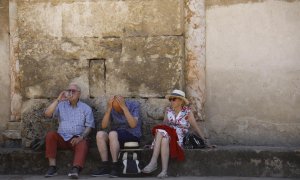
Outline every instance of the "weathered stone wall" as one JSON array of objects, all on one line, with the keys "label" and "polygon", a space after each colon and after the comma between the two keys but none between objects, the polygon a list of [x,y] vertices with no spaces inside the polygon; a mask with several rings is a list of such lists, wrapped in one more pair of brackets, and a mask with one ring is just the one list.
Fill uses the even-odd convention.
[{"label": "weathered stone wall", "polygon": [[93,107],[98,126],[100,120],[103,116],[106,106],[107,98],[112,95],[119,94],[129,98],[133,98],[141,103],[144,135],[144,139],[150,139],[150,131],[152,126],[163,119],[163,111],[169,102],[162,98],[175,88],[184,89],[184,60],[185,56],[184,39],[184,0],[133,0],[119,1],[103,0],[99,1],[93,0],[87,1],[59,0],[11,1],[15,11],[15,20],[17,27],[13,30],[16,35],[10,39],[18,46],[11,45],[11,50],[16,57],[10,59],[19,67],[12,73],[15,85],[12,89],[18,103],[21,99],[22,106],[14,108],[13,118],[18,119],[20,113],[21,121],[23,145],[28,147],[32,139],[43,136],[47,130],[55,128],[55,123],[43,117],[43,111],[52,100],[71,82],[77,82],[82,87],[82,99]]},{"label": "weathered stone wall", "polygon": [[[0,2],[0,59],[0,85],[1,89],[0,98],[0,132],[2,132],[7,128],[7,124],[10,118],[10,78],[9,57],[9,1],[7,0],[3,0],[1,1]],[[0,145],[3,141],[3,139],[1,135],[0,138]]]},{"label": "weathered stone wall", "polygon": [[273,0],[262,1],[238,0],[234,1],[216,0],[208,0],[206,12],[207,34],[206,53],[206,72],[207,100],[205,105],[206,109],[206,124],[213,141],[220,144],[264,145],[279,146],[300,146],[300,116],[299,112],[300,104],[300,60],[300,32],[300,1],[277,1]]},{"label": "weathered stone wall", "polygon": [[[120,1],[103,0],[9,0],[9,23],[7,19],[7,9],[1,12],[0,22],[7,26],[0,26],[0,53],[5,58],[0,63],[1,71],[0,84],[8,95],[0,94],[2,104],[0,120],[5,137],[17,140],[22,138],[24,147],[28,147],[32,139],[43,136],[47,131],[56,127],[56,123],[43,117],[43,111],[70,82],[77,82],[82,88],[82,99],[93,107],[98,127],[105,110],[108,97],[115,94],[119,94],[140,102],[142,107],[141,114],[143,121],[144,144],[150,140],[150,129],[163,119],[163,112],[168,103],[163,97],[175,88],[184,89],[192,103],[197,120],[205,120],[205,129],[212,141],[219,144],[260,145],[280,145],[285,146],[300,145],[299,116],[296,108],[300,107],[299,94],[299,53],[300,45],[299,0],[278,1],[266,0],[127,0]],[[8,6],[8,1],[1,1],[2,5]],[[9,43],[7,30],[9,24],[10,38]],[[8,43],[10,48],[8,57]]]}]

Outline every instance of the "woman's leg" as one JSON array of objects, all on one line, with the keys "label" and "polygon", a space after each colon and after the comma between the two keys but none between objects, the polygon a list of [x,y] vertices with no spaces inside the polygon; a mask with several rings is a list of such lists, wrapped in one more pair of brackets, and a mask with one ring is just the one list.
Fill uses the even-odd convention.
[{"label": "woman's leg", "polygon": [[162,176],[166,176],[168,168],[169,156],[169,137],[164,137],[163,139],[162,137],[161,148],[161,156],[162,166],[162,170],[160,174],[159,173],[158,177]]},{"label": "woman's leg", "polygon": [[157,160],[159,155],[161,151],[161,144],[163,137],[161,133],[157,132],[155,137],[155,141],[154,145],[153,152],[151,159],[148,165],[144,168],[144,172],[146,172],[150,171],[154,169],[156,169],[157,165]]}]

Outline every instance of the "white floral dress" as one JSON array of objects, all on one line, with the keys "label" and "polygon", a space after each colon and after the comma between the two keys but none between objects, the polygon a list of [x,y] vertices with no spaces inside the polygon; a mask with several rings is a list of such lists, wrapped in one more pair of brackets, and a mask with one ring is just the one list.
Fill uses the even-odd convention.
[{"label": "white floral dress", "polygon": [[187,133],[188,133],[190,126],[190,124],[188,120],[188,116],[191,110],[188,106],[184,106],[177,116],[176,115],[174,110],[169,107],[166,109],[167,117],[167,124],[171,127],[175,129],[179,140],[178,143],[182,148],[183,143],[183,139],[186,134]]}]

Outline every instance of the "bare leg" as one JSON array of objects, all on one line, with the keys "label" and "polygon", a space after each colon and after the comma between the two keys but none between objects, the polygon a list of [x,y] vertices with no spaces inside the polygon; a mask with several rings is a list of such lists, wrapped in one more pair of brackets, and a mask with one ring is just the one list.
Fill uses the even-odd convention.
[{"label": "bare leg", "polygon": [[49,166],[56,166],[56,159],[54,158],[48,158],[49,162]]},{"label": "bare leg", "polygon": [[97,147],[100,154],[101,160],[104,161],[108,161],[108,150],[107,146],[108,138],[108,134],[104,131],[98,131],[96,137]]},{"label": "bare leg", "polygon": [[109,134],[110,150],[112,158],[112,162],[117,162],[118,158],[119,151],[120,149],[120,145],[118,139],[118,135],[116,131],[111,131]]},{"label": "bare leg", "polygon": [[152,156],[150,161],[148,165],[144,168],[144,172],[146,173],[154,169],[157,169],[154,167],[157,167],[157,160],[159,155],[161,151],[161,143],[163,138],[162,134],[158,132],[157,134],[156,132],[154,147]]},{"label": "bare leg", "polygon": [[162,140],[161,145],[161,156],[162,166],[162,170],[160,174],[159,173],[158,177],[163,177],[167,175],[168,166],[169,158],[169,139],[168,137],[164,137]]}]

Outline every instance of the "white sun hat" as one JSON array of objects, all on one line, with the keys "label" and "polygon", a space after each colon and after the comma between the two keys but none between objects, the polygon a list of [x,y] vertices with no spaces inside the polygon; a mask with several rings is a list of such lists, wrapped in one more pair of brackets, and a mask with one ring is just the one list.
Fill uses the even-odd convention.
[{"label": "white sun hat", "polygon": [[173,90],[171,94],[165,96],[166,99],[174,98],[178,98],[183,100],[185,103],[185,104],[189,104],[189,102],[186,98],[185,96],[185,92],[184,92],[180,90],[174,89],[176,90]]}]

